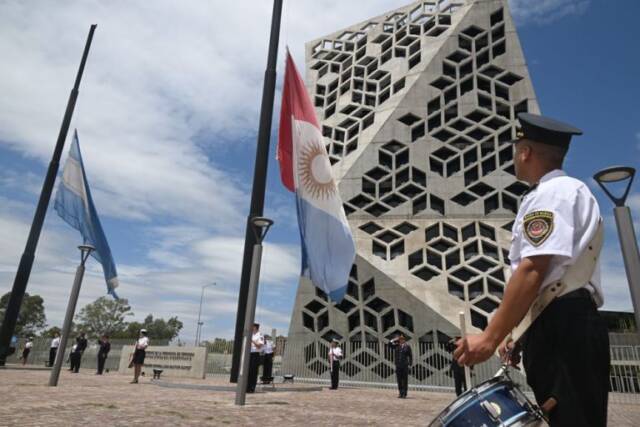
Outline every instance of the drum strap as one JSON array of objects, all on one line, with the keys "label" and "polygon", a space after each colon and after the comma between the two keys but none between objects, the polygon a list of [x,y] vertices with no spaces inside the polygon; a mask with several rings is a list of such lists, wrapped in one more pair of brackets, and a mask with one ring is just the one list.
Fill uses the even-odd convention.
[{"label": "drum strap", "polygon": [[[556,298],[569,293],[582,287],[590,281],[597,265],[603,243],[604,233],[604,228],[602,218],[599,222],[596,232],[587,247],[574,264],[570,265],[561,280],[546,287],[538,296],[518,326],[512,331],[511,338],[515,343],[520,339],[535,320],[552,301]],[[601,297],[594,291],[593,296],[597,305],[602,305]]]}]

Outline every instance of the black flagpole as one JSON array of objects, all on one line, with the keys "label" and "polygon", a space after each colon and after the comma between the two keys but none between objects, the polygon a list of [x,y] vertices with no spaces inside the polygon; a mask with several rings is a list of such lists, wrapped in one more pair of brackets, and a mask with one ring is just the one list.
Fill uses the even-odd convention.
[{"label": "black flagpole", "polygon": [[90,28],[80,65],[77,74],[74,86],[70,94],[66,109],[53,154],[42,189],[26,245],[22,255],[0,331],[0,366],[4,366],[20,309],[33,264],[35,252],[46,214],[59,166],[60,159],[64,146],[79,91],[80,84],[96,25],[92,24]]},{"label": "black flagpole", "polygon": [[250,212],[247,219],[244,252],[234,340],[232,366],[230,376],[230,382],[237,383],[243,337],[245,313],[246,309],[253,249],[255,238],[251,223],[253,217],[263,215],[271,129],[276,77],[276,66],[282,6],[283,0],[274,0],[267,66],[265,73],[257,146]]}]

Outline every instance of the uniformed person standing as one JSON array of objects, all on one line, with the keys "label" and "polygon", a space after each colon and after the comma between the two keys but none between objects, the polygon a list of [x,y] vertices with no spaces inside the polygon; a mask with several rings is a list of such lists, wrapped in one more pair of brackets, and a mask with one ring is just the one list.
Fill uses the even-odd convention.
[{"label": "uniformed person standing", "polygon": [[53,367],[58,349],[60,345],[61,337],[60,339],[60,334],[56,332],[55,334],[54,332],[54,337],[51,342],[50,346],[49,359],[49,367]]},{"label": "uniformed person standing", "polygon": [[408,377],[409,371],[412,365],[412,351],[410,346],[406,343],[406,339],[403,334],[399,334],[398,336],[390,341],[390,345],[395,351],[394,357],[396,369],[396,376],[399,393],[399,398],[406,398],[408,389]]},{"label": "uniformed person standing", "polygon": [[29,336],[26,341],[24,347],[21,359],[22,359],[22,365],[25,365],[27,361],[30,352],[33,346],[33,337]]},{"label": "uniformed person standing", "polygon": [[102,375],[104,370],[105,363],[111,348],[111,345],[109,341],[109,337],[107,335],[103,335],[98,342],[99,348],[97,355],[97,370],[96,375]]},{"label": "uniformed person standing", "polygon": [[273,362],[273,356],[274,352],[273,343],[269,335],[264,335],[264,344],[261,350],[262,356],[262,384],[270,384],[273,380],[272,372]]},{"label": "uniformed person standing", "polygon": [[[601,241],[601,218],[597,202],[587,186],[579,180],[567,176],[561,167],[572,135],[581,135],[581,131],[563,123],[534,114],[519,114],[522,129],[516,141],[514,161],[517,178],[530,184],[532,189],[523,198],[513,226],[513,238],[509,257],[513,271],[500,306],[482,334],[469,336],[458,342],[455,356],[465,365],[477,364],[491,357],[499,345],[503,351],[511,344],[504,344],[505,338],[528,313],[542,309],[518,344],[521,344],[527,381],[533,390],[537,401],[548,415],[551,426],[605,426],[607,422],[609,347],[607,328],[596,309],[604,303],[598,264],[599,246],[593,242]],[[581,283],[576,283],[575,277],[581,275],[588,277]],[[545,307],[541,302],[546,294],[551,302]],[[510,354],[517,359],[517,348]]]},{"label": "uniformed person standing", "polygon": [[254,393],[256,388],[259,364],[260,360],[261,350],[264,344],[264,339],[259,330],[260,325],[258,323],[254,323],[253,328],[253,332],[251,340],[251,349],[249,367],[247,386],[247,393]]},{"label": "uniformed person standing", "polygon": [[328,353],[329,365],[330,365],[331,385],[330,389],[334,390],[338,389],[339,382],[340,360],[342,359],[343,355],[341,348],[338,345],[339,341],[337,339],[333,339],[330,345],[331,346]]},{"label": "uniformed person standing", "polygon": [[139,337],[136,342],[130,365],[134,367],[134,377],[130,384],[137,384],[139,380],[144,363],[146,355],[146,349],[149,345],[149,341],[148,334],[147,330],[143,328],[139,332]]},{"label": "uniformed person standing", "polygon": [[78,373],[80,368],[82,356],[87,346],[87,340],[84,332],[80,332],[79,336],[76,339],[76,343],[73,347],[71,352],[69,356],[71,365],[69,370],[75,373]]}]

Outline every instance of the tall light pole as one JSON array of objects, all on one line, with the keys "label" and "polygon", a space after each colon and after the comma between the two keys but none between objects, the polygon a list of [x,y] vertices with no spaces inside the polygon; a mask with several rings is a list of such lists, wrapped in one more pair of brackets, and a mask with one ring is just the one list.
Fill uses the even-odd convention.
[{"label": "tall light pole", "polygon": [[203,285],[202,288],[199,308],[197,325],[195,343],[196,348],[199,345],[200,341],[200,337],[201,329],[203,322],[201,322],[201,318],[202,308],[204,293],[205,288],[212,286],[216,286],[216,282],[211,283]]},{"label": "tall light pole", "polygon": [[238,303],[237,315],[235,327],[232,363],[230,378],[231,383],[237,382],[240,360],[240,352],[243,331],[248,326],[242,323],[244,319],[242,315],[246,311],[251,268],[253,264],[252,256],[254,243],[251,220],[255,217],[261,217],[263,214],[269,154],[269,149],[274,99],[276,84],[276,65],[279,40],[281,16],[283,0],[274,0],[267,62],[264,78],[256,152],[256,156],[249,215],[247,219]]},{"label": "tall light pole", "polygon": [[49,386],[57,386],[60,372],[64,358],[66,346],[68,340],[80,290],[85,270],[85,264],[90,254],[95,248],[90,245],[80,245],[79,248],[81,252],[81,262],[77,268],[73,285],[69,300],[61,334],[60,344],[57,352],[53,368],[50,375]]},{"label": "tall light pole", "polygon": [[25,247],[20,261],[4,316],[3,320],[0,325],[0,366],[4,366],[19,313],[34,261],[37,246],[45,218],[59,167],[59,163],[79,92],[79,88],[96,26],[95,24],[90,26],[89,32],[74,85],[71,91],[52,157],[47,171]]},{"label": "tall light pole", "polygon": [[[616,222],[629,287],[635,314],[636,332],[640,334],[640,255],[637,243],[630,210],[625,204],[628,195],[636,172],[632,167],[617,166],[604,169],[596,173],[593,177],[614,204],[614,215]],[[626,187],[622,196],[618,197],[614,196],[604,184],[622,183],[627,180]]]},{"label": "tall light pole", "polygon": [[[253,249],[250,280],[248,289],[246,310],[244,313],[244,332],[242,344],[238,378],[235,402],[236,405],[245,405],[246,389],[248,381],[248,376],[251,346],[252,331],[255,317],[262,252],[262,242],[273,222],[272,220],[264,217],[255,217],[251,219],[252,230],[254,234],[255,242]],[[238,317],[242,314],[238,312]]]}]

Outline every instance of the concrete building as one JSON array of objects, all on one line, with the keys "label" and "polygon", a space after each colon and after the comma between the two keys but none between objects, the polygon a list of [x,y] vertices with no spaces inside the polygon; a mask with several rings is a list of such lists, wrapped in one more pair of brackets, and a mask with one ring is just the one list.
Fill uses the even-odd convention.
[{"label": "concrete building", "polygon": [[293,350],[285,356],[283,369],[309,376],[326,375],[329,368],[326,359],[329,341],[338,337],[347,353],[342,367],[347,379],[392,380],[393,362],[386,342],[398,332],[403,332],[416,347],[412,382],[423,382],[438,373],[448,373],[450,356],[442,346],[459,332],[458,312],[467,312],[471,332],[485,328],[489,314],[499,305],[509,272],[507,265],[512,223],[526,185],[514,179],[513,146],[505,142],[515,137],[517,112],[539,112],[520,43],[505,0],[448,1],[434,0],[417,2],[307,43],[306,48],[306,82],[315,106],[357,248],[357,257],[349,280],[348,295],[339,305],[328,302],[326,295],[304,280],[300,282],[287,343]]}]

